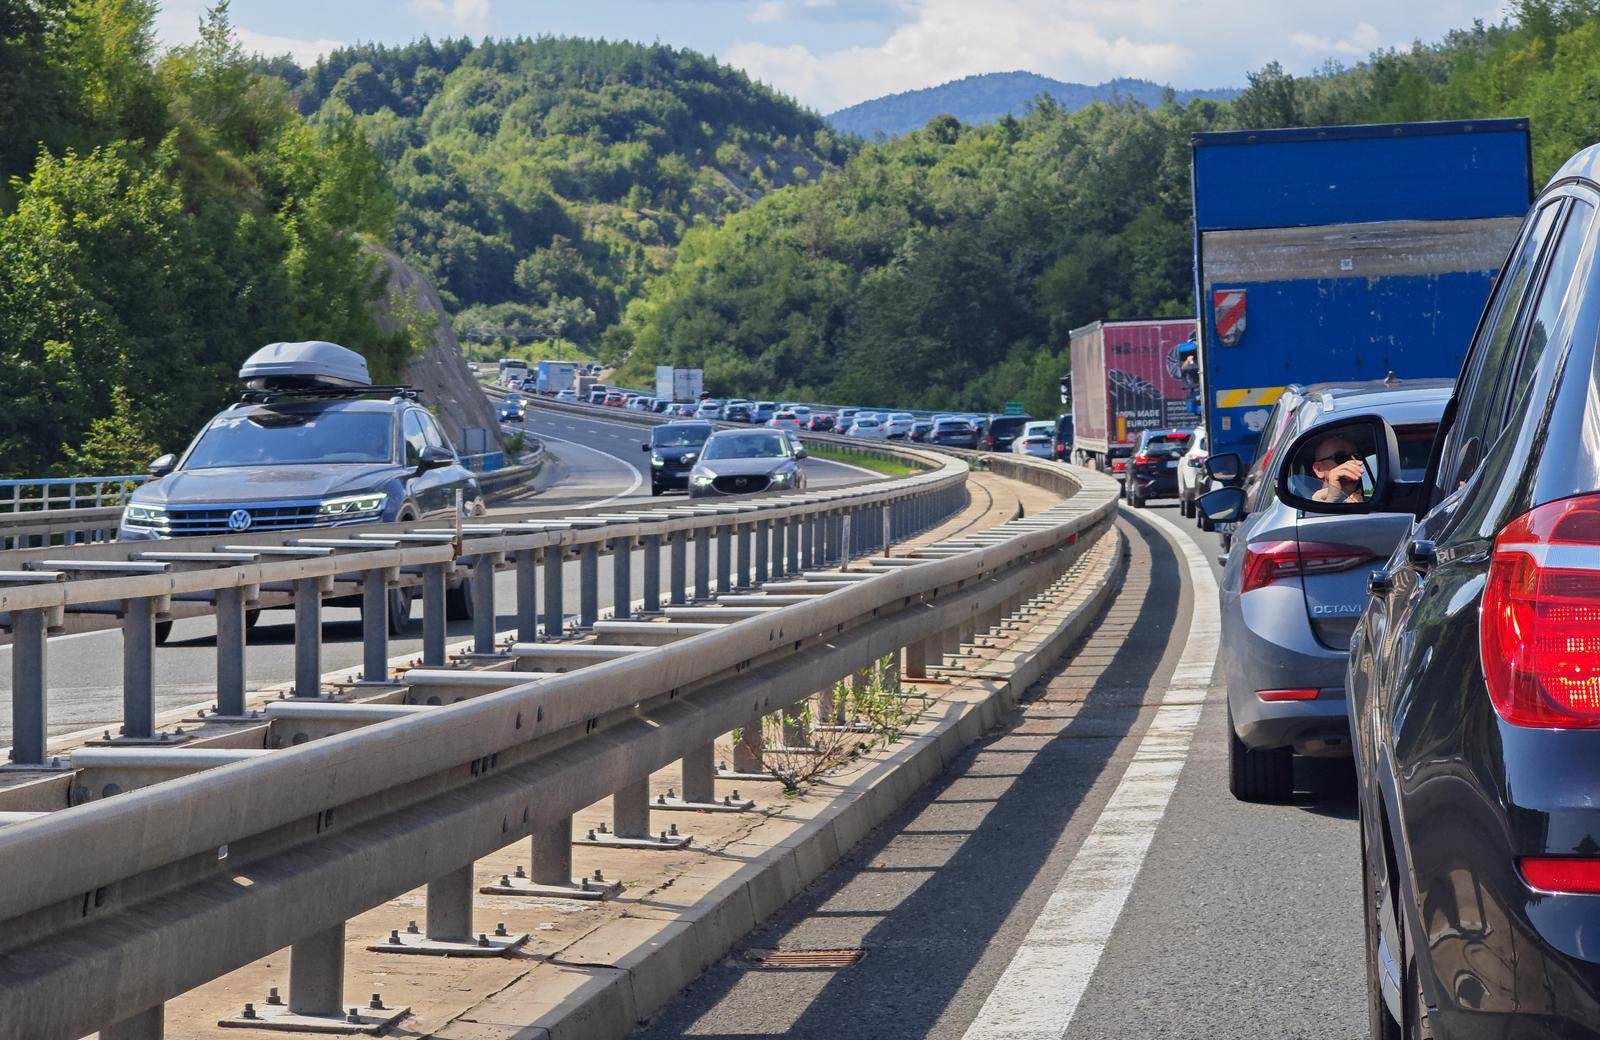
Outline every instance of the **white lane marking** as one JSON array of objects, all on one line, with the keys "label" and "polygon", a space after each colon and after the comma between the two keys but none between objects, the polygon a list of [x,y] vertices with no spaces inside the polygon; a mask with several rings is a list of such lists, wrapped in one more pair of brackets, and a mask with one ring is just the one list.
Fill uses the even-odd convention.
[{"label": "white lane marking", "polygon": [[592,506],[602,506],[631,496],[643,483],[644,475],[638,467],[619,457],[581,443],[540,433],[543,439],[580,448],[592,452],[628,469],[633,475],[632,483],[626,490],[618,494],[586,504]]},{"label": "white lane marking", "polygon": [[1179,526],[1147,510],[1139,515],[1174,533],[1188,571],[1193,605],[1188,636],[1159,708],[1112,795],[968,1030],[963,1040],[1060,1040],[1064,1037],[1127,902],[1184,765],[1215,666],[1220,627],[1216,584],[1202,550]]}]

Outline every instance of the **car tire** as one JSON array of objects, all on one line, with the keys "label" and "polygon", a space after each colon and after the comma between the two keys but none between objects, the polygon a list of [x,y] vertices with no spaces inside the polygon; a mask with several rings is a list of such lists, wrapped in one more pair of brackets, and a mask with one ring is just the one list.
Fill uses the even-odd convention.
[{"label": "car tire", "polygon": [[1143,508],[1145,504],[1145,498],[1139,494],[1130,480],[1127,489],[1127,500],[1131,508],[1138,509]]},{"label": "car tire", "polygon": [[658,497],[664,493],[664,489],[658,484],[652,481],[651,492],[652,497]]},{"label": "car tire", "polygon": [[412,589],[401,587],[389,591],[388,616],[388,630],[391,637],[404,637],[412,632],[414,625],[412,610],[414,601]]},{"label": "car tire", "polygon": [[1180,505],[1180,515],[1184,518],[1191,518],[1195,515],[1194,504],[1188,497],[1180,497],[1179,503]]},{"label": "car tire", "polygon": [[1237,800],[1260,803],[1283,802],[1294,794],[1293,752],[1291,748],[1254,749],[1249,747],[1238,737],[1233,722],[1230,705],[1226,718],[1229,747],[1229,789]]},{"label": "car tire", "polygon": [[1363,813],[1360,823],[1362,893],[1365,951],[1368,1033],[1370,1040],[1405,1040],[1403,1029],[1390,1013],[1382,995],[1379,971],[1379,926],[1377,918],[1376,881],[1367,852],[1367,821]]},{"label": "car tire", "polygon": [[473,616],[472,580],[469,576],[456,585],[447,589],[446,596],[446,619],[450,621],[471,621]]}]

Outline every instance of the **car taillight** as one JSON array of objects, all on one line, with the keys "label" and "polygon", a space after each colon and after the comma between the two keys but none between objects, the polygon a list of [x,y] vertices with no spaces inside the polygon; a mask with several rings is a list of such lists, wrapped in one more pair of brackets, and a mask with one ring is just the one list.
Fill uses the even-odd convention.
[{"label": "car taillight", "polygon": [[1141,453],[1134,456],[1132,461],[1136,464],[1146,464],[1152,461],[1151,455]]},{"label": "car taillight", "polygon": [[1115,472],[1120,472],[1125,470],[1126,466],[1126,460],[1120,459],[1116,459],[1112,461],[1112,470]]},{"label": "car taillight", "polygon": [[1484,675],[1493,706],[1504,721],[1519,726],[1565,728],[1600,728],[1600,495],[1585,495],[1542,505],[1508,524],[1497,536],[1480,612],[1480,646]]},{"label": "car taillight", "polygon": [[1517,864],[1526,883],[1532,888],[1544,891],[1585,894],[1600,894],[1600,860],[1592,858],[1566,857],[1522,857]]},{"label": "car taillight", "polygon": [[1376,552],[1364,546],[1333,543],[1287,540],[1277,540],[1247,546],[1241,577],[1241,593],[1268,586],[1282,579],[1337,572],[1351,568],[1376,558]]},{"label": "car taillight", "polygon": [[1295,688],[1291,689],[1263,690],[1257,691],[1257,697],[1264,702],[1306,701],[1316,699],[1319,694],[1318,688]]}]

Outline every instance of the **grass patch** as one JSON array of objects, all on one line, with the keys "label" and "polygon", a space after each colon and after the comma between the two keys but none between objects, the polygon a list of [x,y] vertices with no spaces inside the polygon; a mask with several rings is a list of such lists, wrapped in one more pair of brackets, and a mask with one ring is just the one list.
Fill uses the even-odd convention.
[{"label": "grass patch", "polygon": [[833,446],[809,443],[805,445],[810,457],[861,467],[893,477],[904,477],[922,472],[922,468],[897,459],[873,454],[863,455],[843,450]]}]

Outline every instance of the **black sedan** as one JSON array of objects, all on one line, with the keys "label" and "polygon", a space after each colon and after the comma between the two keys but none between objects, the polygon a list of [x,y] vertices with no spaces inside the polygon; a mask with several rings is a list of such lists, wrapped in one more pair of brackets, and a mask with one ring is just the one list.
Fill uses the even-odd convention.
[{"label": "black sedan", "polygon": [[1344,500],[1297,502],[1308,515],[1370,511],[1410,516],[1409,532],[1385,569],[1370,577],[1367,603],[1352,641],[1347,686],[1358,783],[1371,1035],[1376,1038],[1579,1038],[1600,1036],[1600,586],[1600,445],[1595,436],[1595,401],[1600,399],[1600,266],[1594,258],[1600,187],[1600,146],[1578,154],[1550,180],[1503,267],[1439,428],[1424,480],[1407,482],[1396,474],[1396,435],[1379,415],[1353,415],[1339,424],[1388,447],[1377,455],[1371,493]]},{"label": "black sedan", "polygon": [[939,446],[973,449],[978,448],[979,432],[973,424],[963,419],[941,419],[936,421],[927,435],[927,442]]}]

